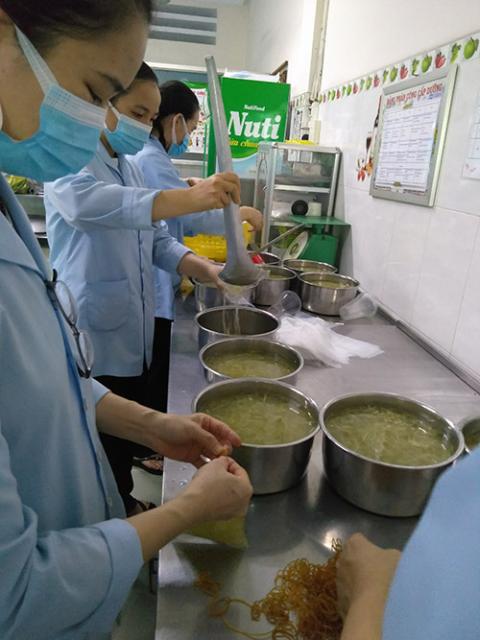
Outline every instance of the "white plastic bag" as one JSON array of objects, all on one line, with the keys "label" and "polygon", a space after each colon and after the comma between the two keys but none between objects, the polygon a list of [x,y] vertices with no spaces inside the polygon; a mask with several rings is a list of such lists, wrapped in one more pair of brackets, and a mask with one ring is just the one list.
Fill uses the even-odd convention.
[{"label": "white plastic bag", "polygon": [[351,357],[372,358],[384,352],[377,345],[338,334],[333,328],[342,324],[332,324],[320,318],[301,314],[292,317],[284,315],[279,329],[276,336],[277,340],[298,349],[302,354],[306,361],[321,362],[328,366],[339,367],[348,363]]}]

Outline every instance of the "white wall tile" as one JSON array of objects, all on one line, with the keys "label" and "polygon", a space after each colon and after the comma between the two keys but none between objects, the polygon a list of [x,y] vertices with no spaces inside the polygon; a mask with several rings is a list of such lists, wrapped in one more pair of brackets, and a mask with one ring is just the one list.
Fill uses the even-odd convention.
[{"label": "white wall tile", "polygon": [[479,239],[475,251],[475,259],[472,263],[474,241],[480,226],[480,181],[463,179],[462,173],[475,103],[480,90],[480,58],[459,65],[455,91],[435,207],[431,209],[371,198],[368,193],[369,179],[360,184],[356,178],[356,161],[375,116],[378,95],[372,91],[324,104],[319,108],[322,125],[322,145],[338,146],[344,151],[338,214],[353,225],[343,249],[341,270],[354,275],[360,280],[362,287],[378,298],[379,302],[438,348],[480,378],[480,286],[475,283],[480,276]]},{"label": "white wall tile", "polygon": [[367,290],[373,295],[379,297],[382,291],[385,271],[392,234],[397,213],[395,204],[389,201],[371,198],[368,193],[361,190],[347,188],[345,194],[345,219],[352,225],[351,232],[352,249],[351,256],[345,256],[349,261],[348,265],[353,275],[360,280],[361,286]]},{"label": "white wall tile", "polygon": [[407,323],[411,323],[415,298],[420,278],[422,262],[432,209],[410,205],[399,204],[391,242],[385,265],[386,270],[381,299],[398,317]]},{"label": "white wall tile", "polygon": [[474,244],[479,224],[479,218],[466,214],[437,208],[432,214],[426,242],[421,275],[414,306],[412,324],[432,340],[448,351],[451,351],[457,323],[471,261]]},{"label": "white wall tile", "polygon": [[436,202],[437,206],[448,209],[465,212],[480,216],[480,181],[462,178],[463,167],[468,149],[471,125],[473,121],[475,104],[480,91],[480,57],[462,65],[458,68],[457,79],[448,130]]},{"label": "white wall tile", "polygon": [[469,276],[461,309],[453,346],[452,355],[476,372],[480,372],[480,230],[477,234]]}]

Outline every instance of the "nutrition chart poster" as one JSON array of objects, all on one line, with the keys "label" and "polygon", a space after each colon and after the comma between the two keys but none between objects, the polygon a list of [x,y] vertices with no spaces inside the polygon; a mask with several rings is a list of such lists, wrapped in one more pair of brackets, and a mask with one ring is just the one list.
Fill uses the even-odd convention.
[{"label": "nutrition chart poster", "polygon": [[432,206],[448,118],[448,114],[453,88],[452,76],[448,73],[432,74],[431,80],[426,80],[423,76],[421,84],[416,78],[386,91],[382,99],[380,124],[375,155],[375,168],[371,186],[371,195],[375,196]]}]

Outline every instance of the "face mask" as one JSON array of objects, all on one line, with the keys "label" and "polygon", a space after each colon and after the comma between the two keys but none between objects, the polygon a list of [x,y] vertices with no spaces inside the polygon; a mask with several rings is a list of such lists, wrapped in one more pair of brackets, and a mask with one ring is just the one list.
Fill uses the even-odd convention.
[{"label": "face mask", "polygon": [[134,119],[122,114],[111,104],[110,107],[117,119],[117,125],[114,131],[110,131],[107,126],[103,129],[109,144],[116,153],[121,154],[135,155],[142,149],[148,140],[151,133],[152,127],[139,122]]},{"label": "face mask", "polygon": [[181,155],[187,151],[190,143],[190,136],[188,132],[186,123],[183,115],[180,114],[181,118],[182,118],[186,133],[180,144],[177,143],[176,130],[176,123],[174,118],[172,122],[172,143],[168,151],[168,155],[174,157]]},{"label": "face mask", "polygon": [[16,141],[0,130],[0,170],[16,175],[24,176],[40,181],[51,181],[71,173],[76,173],[89,163],[95,153],[101,131],[104,124],[105,110],[78,97],[59,86],[54,76],[43,59],[23,33],[16,29],[18,42],[44,94],[44,98],[39,113],[40,124],[36,133],[28,139]]}]

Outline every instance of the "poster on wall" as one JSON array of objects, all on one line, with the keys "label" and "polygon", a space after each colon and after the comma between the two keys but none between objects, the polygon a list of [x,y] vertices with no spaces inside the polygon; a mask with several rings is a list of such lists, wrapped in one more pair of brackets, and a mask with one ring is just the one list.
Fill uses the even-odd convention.
[{"label": "poster on wall", "polygon": [[[290,85],[276,82],[269,82],[223,77],[221,83],[221,90],[224,103],[231,148],[234,170],[242,178],[254,178],[256,173],[257,154],[260,142],[283,142],[285,138],[290,94]],[[209,143],[209,175],[216,171],[216,150],[212,126]]]},{"label": "poster on wall", "polygon": [[379,125],[374,154],[375,159],[370,191],[372,196],[433,207],[438,181],[442,154],[448,123],[448,119],[452,100],[457,67],[455,66],[385,88],[381,101]]},{"label": "poster on wall", "polygon": [[463,173],[464,178],[476,179],[480,180],[480,93],[479,91],[474,111],[474,119],[470,133],[467,156],[464,164]]}]

